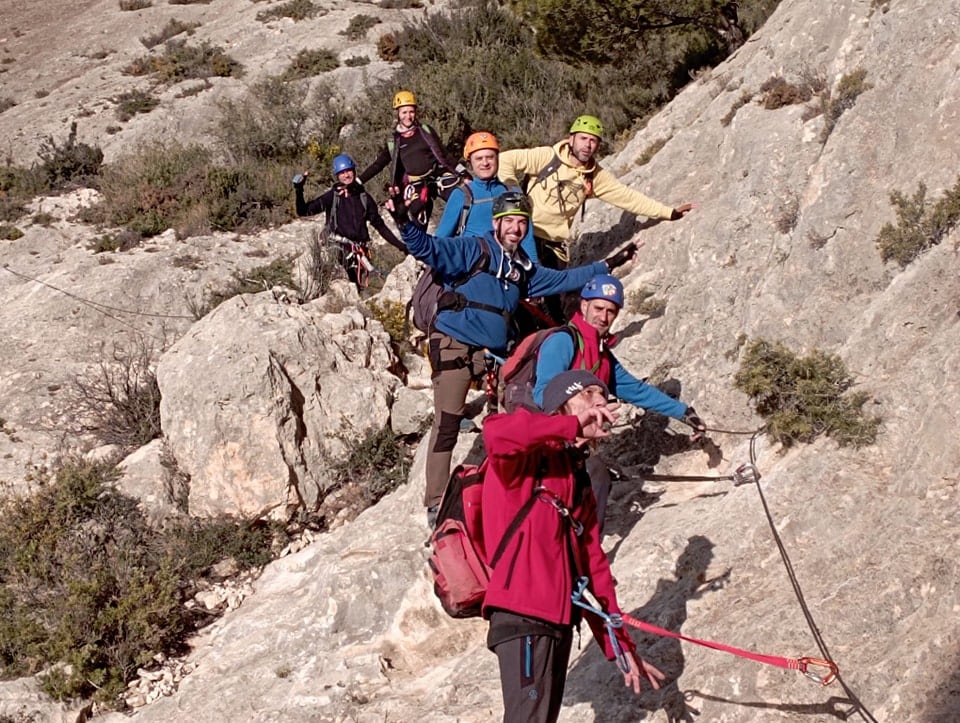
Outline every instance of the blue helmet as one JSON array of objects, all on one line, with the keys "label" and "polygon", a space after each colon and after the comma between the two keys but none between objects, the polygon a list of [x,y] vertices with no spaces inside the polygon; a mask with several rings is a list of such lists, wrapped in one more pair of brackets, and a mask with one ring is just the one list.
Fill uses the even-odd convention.
[{"label": "blue helmet", "polygon": [[343,154],[335,156],[332,162],[332,167],[333,175],[335,176],[344,171],[349,170],[356,170],[356,165],[353,159],[349,155]]},{"label": "blue helmet", "polygon": [[595,276],[589,280],[583,288],[580,295],[582,300],[601,299],[609,301],[615,304],[618,308],[622,309],[624,302],[624,290],[622,284],[615,276],[605,274]]}]

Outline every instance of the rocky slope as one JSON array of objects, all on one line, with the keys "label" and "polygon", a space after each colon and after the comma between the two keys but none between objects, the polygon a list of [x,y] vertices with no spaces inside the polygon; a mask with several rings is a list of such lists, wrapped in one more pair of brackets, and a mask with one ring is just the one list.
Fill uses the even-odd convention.
[{"label": "rocky slope", "polygon": [[[884,421],[877,444],[855,451],[825,439],[784,452],[761,437],[756,448],[764,495],[817,625],[850,688],[877,720],[943,723],[960,718],[958,552],[960,537],[960,448],[956,432],[960,402],[960,283],[957,230],[905,269],[881,261],[874,241],[881,225],[896,219],[888,197],[895,189],[911,195],[921,180],[935,197],[955,183],[960,162],[960,2],[917,4],[785,0],[765,26],[722,66],[699,77],[607,164],[628,182],[667,202],[700,204],[684,221],[643,228],[616,210],[591,201],[582,230],[586,255],[634,235],[646,244],[625,280],[629,290],[654,289],[667,307],[658,319],[627,311],[617,323],[628,332],[618,356],[639,373],[665,369],[684,382],[684,396],[713,427],[744,431],[760,424],[732,382],[744,336],[781,339],[799,352],[819,348],[840,354]],[[423,562],[422,459],[408,484],[346,526],[269,566],[244,604],[197,637],[190,662],[196,666],[174,694],[138,710],[135,720],[493,721],[500,718],[496,667],[480,623],[449,621],[433,602]],[[755,488],[724,483],[668,484],[662,494],[644,493],[635,479],[616,485],[608,541],[623,607],[641,618],[690,635],[784,656],[819,655],[787,579]],[[664,691],[633,697],[586,637],[572,662],[562,721],[822,721],[844,719],[852,706],[840,686],[822,688],[800,676],[673,640],[644,638],[649,654],[676,682]],[[91,359],[89,346],[117,331],[84,307],[52,307],[53,292],[6,276],[0,282],[5,329],[11,330],[3,382],[4,416],[27,428],[52,379]],[[21,261],[25,272],[109,303],[101,273],[121,297],[143,298],[174,283],[164,255],[136,252],[104,267],[88,260],[79,244],[92,230],[67,225],[7,244],[3,256]],[[820,73],[836,98],[839,81],[861,68],[869,85],[825,134],[825,117],[807,111],[817,100],[767,110],[761,86],[775,74],[795,83]],[[656,472],[725,474],[750,455],[747,437],[713,433],[718,449],[662,456]],[[224,250],[297,243],[297,225],[240,241],[215,238],[194,241]],[[34,705],[9,686],[4,705]],[[476,452],[477,436],[462,436],[460,455]],[[625,463],[635,460],[626,434],[617,449]],[[639,164],[648,147],[664,145],[648,164]]]}]

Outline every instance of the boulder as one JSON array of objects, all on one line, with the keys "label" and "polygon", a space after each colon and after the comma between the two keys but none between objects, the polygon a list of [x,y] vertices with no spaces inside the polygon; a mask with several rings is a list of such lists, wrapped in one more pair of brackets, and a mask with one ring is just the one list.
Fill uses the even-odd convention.
[{"label": "boulder", "polygon": [[354,443],[388,424],[391,401],[399,380],[388,371],[395,363],[385,331],[354,308],[327,314],[316,303],[299,306],[277,303],[270,293],[233,297],[191,328],[161,359],[156,373],[162,396],[161,421],[170,451],[182,471],[190,476],[189,512],[201,516],[224,514],[258,515],[268,511],[282,517],[291,507],[312,507],[332,483],[330,465],[344,458]]}]

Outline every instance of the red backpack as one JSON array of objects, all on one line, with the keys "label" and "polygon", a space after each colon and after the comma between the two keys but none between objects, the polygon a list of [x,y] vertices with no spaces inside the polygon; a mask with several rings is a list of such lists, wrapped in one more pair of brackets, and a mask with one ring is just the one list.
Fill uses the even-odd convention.
[{"label": "red backpack", "polygon": [[554,332],[562,330],[570,334],[577,346],[579,333],[575,328],[569,325],[539,330],[526,336],[512,351],[500,369],[500,388],[502,396],[500,406],[508,413],[513,413],[517,408],[522,407],[535,412],[541,411],[535,403],[533,393],[536,382],[537,357],[541,346]]},{"label": "red backpack", "polygon": [[485,458],[479,465],[460,465],[452,473],[439,507],[436,527],[429,540],[432,552],[428,562],[434,579],[434,592],[446,612],[453,618],[466,618],[480,616],[491,572],[505,551],[507,544],[531,509],[537,495],[532,495],[510,523],[494,554],[488,561],[485,554],[482,524],[482,484],[488,462]]}]

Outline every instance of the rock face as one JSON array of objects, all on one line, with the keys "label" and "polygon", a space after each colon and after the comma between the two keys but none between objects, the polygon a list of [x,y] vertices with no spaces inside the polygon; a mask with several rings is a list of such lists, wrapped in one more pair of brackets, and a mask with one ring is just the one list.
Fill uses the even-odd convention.
[{"label": "rock face", "polygon": [[353,443],[388,423],[393,390],[400,381],[387,370],[395,364],[388,338],[379,323],[368,320],[354,307],[337,314],[322,312],[315,303],[298,306],[277,303],[269,292],[231,298],[198,323],[162,357],[156,373],[162,396],[161,415],[164,436],[181,470],[190,476],[189,507],[191,514],[204,516],[222,514],[256,515],[270,509],[282,515],[290,505],[311,507],[331,485],[330,464],[341,460]]},{"label": "rock face", "polygon": [[[625,337],[616,353],[641,377],[657,369],[683,380],[683,395],[713,427],[738,432],[761,425],[732,381],[744,337],[780,339],[799,352],[818,348],[840,354],[884,421],[877,444],[857,451],[825,439],[784,452],[760,436],[754,448],[766,506],[792,562],[804,599],[848,688],[821,688],[802,676],[671,639],[638,636],[645,655],[669,675],[666,689],[633,696],[586,635],[571,664],[561,721],[699,721],[749,723],[854,720],[852,692],[876,720],[933,723],[960,721],[960,568],[960,447],[956,433],[960,403],[960,284],[957,229],[904,270],[880,260],[874,241],[883,223],[896,220],[888,197],[895,189],[910,196],[922,180],[934,197],[955,183],[960,165],[959,0],[932,3],[784,0],[765,26],[724,64],[695,81],[606,165],[630,184],[665,202],[700,204],[685,220],[642,228],[619,211],[591,199],[581,231],[581,254],[591,258],[632,237],[645,242],[638,261],[625,275],[629,295],[648,288],[665,301],[665,312],[654,319],[628,305],[617,324]],[[496,721],[501,717],[496,664],[484,647],[484,624],[446,619],[432,598],[423,562],[422,450],[410,482],[349,524],[269,566],[242,605],[196,638],[190,662],[197,666],[174,694],[136,712],[134,720]],[[615,484],[606,537],[623,609],[652,623],[692,636],[782,656],[821,656],[788,581],[755,487],[716,483],[666,483],[663,493],[644,492],[636,478]],[[375,376],[376,367],[339,348],[325,350],[325,365],[304,355],[299,340],[275,361],[277,343],[333,318],[246,296],[189,332],[176,356],[184,371],[172,378],[161,364],[165,401],[180,398],[183,412],[165,411],[165,432],[191,450],[190,425],[217,425],[216,410],[189,406],[190,389],[226,403],[232,420],[208,446],[176,455],[202,473],[204,457],[232,442],[251,446],[274,500],[290,490],[290,469],[317,489],[302,457],[321,455],[280,440],[276,427],[297,430],[293,389],[308,389],[330,358],[351,357],[357,373]],[[40,399],[52,346],[30,327],[49,329],[67,345],[87,340],[99,317],[71,306],[49,315],[49,290],[19,287],[9,279],[3,291],[10,368],[26,369],[0,385],[5,404],[20,385]],[[776,74],[794,82],[821,72],[832,93],[859,68],[869,84],[825,135],[825,119],[799,104],[768,110],[760,102],[762,85]],[[19,241],[7,247],[49,282],[65,276],[94,286],[108,283],[77,246],[81,231],[71,226],[70,240],[28,229],[40,258],[31,262]],[[714,448],[660,455],[651,462],[661,474],[726,474],[751,456],[749,436],[713,432]],[[380,348],[377,334],[347,312],[336,319],[357,350]],[[608,449],[612,462],[636,470],[639,444],[628,427]],[[260,391],[254,404],[226,369],[240,370]],[[477,453],[479,436],[462,434],[457,457]],[[113,271],[148,273],[143,253]],[[265,503],[246,490],[229,498],[252,508]],[[310,445],[329,441],[310,416]],[[31,396],[7,418],[28,419]],[[640,161],[654,144],[663,146],[647,164]],[[362,409],[372,415],[381,404],[363,400]],[[262,244],[289,232],[279,230],[261,236]],[[213,339],[214,324],[234,330]],[[241,486],[255,474],[244,467]]]}]

